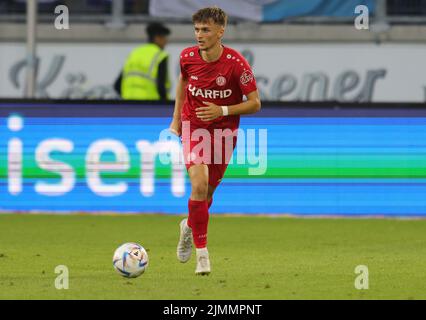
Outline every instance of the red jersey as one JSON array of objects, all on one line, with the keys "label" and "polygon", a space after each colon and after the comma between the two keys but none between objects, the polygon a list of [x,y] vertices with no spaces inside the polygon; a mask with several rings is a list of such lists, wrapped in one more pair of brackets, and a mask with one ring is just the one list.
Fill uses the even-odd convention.
[{"label": "red jersey", "polygon": [[250,66],[243,56],[235,50],[228,47],[223,46],[224,49],[219,59],[213,62],[207,62],[202,59],[197,46],[193,46],[183,50],[180,57],[180,62],[181,72],[183,79],[188,81],[185,91],[185,99],[182,111],[182,121],[186,120],[198,127],[205,128],[214,123],[215,127],[235,129],[238,128],[240,116],[238,115],[220,117],[211,121],[203,121],[196,116],[196,108],[206,106],[202,101],[211,102],[219,106],[226,106],[238,104],[242,102],[244,96],[257,89],[256,81]]}]

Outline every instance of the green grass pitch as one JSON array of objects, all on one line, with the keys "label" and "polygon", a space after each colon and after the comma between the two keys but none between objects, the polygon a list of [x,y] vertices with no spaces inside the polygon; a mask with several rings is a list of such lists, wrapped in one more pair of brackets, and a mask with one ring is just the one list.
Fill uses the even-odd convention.
[{"label": "green grass pitch", "polygon": [[[230,217],[211,215],[209,227],[209,249],[213,273],[207,277],[194,276],[195,264],[194,255],[188,263],[182,264],[176,260],[176,246],[180,216],[154,215],[95,216],[87,215],[0,215],[0,299],[246,299],[426,299],[426,220],[360,219],[312,219],[257,217]],[[112,254],[120,244],[131,241],[138,242],[148,250],[150,264],[145,274],[135,279],[127,279],[120,276],[112,269]],[[369,290],[357,290],[354,286],[356,265],[367,265],[369,273]],[[57,265],[67,265],[69,272],[69,290],[57,290],[54,285],[57,275],[54,270]]]}]

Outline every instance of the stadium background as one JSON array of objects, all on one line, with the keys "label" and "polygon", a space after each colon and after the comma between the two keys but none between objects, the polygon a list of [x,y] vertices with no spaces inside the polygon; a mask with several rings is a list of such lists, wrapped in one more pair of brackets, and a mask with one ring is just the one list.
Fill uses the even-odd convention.
[{"label": "stadium background", "polygon": [[[248,170],[257,164],[231,165],[219,189],[212,209],[214,213],[322,215],[359,215],[424,216],[426,212],[426,159],[425,58],[426,50],[426,1],[298,1],[298,5],[285,1],[239,1],[218,2],[231,16],[224,43],[242,51],[254,68],[264,104],[261,114],[242,118],[242,128],[254,130],[259,139],[260,129],[267,129],[267,171],[261,175],[248,175]],[[185,213],[189,187],[188,178],[173,177],[172,166],[162,164],[155,159],[155,176],[144,176],[141,167],[142,156],[135,143],[142,140],[154,144],[162,130],[167,128],[173,108],[172,104],[122,103],[112,89],[112,84],[130,50],[145,40],[144,27],[147,22],[155,20],[166,22],[173,32],[167,49],[171,54],[171,71],[173,84],[178,73],[177,57],[181,49],[194,43],[190,17],[198,2],[167,1],[39,1],[37,34],[38,82],[33,99],[23,100],[25,93],[26,30],[25,1],[1,1],[0,9],[0,210],[10,212],[98,212]],[[125,185],[124,190],[103,194],[88,184],[90,169],[85,161],[90,144],[103,139],[113,140],[122,144],[128,153],[128,169],[102,174],[102,185]],[[72,151],[51,151],[50,169],[42,169],[43,163],[35,156],[40,144],[51,139],[63,139],[72,142]],[[60,4],[68,5],[70,13],[70,30],[56,30],[54,8]],[[357,30],[354,26],[356,5],[366,5],[369,9],[369,30]],[[67,164],[76,177],[66,182],[58,173],[58,164]],[[20,169],[22,173],[21,189],[13,191],[11,186]],[[108,148],[99,161],[118,161]],[[10,145],[17,139],[22,142],[22,157]],[[63,183],[69,188],[61,193],[54,189]],[[260,155],[258,140],[253,154]],[[21,122],[19,129],[12,127],[15,121]],[[40,192],[40,184],[50,191]]]}]

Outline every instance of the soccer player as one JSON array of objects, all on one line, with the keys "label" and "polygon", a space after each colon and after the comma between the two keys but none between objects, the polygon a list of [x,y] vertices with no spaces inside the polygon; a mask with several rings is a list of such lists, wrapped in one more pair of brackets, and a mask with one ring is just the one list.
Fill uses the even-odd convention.
[{"label": "soccer player", "polygon": [[219,7],[209,7],[198,10],[192,17],[197,45],[183,50],[180,57],[181,73],[177,84],[175,108],[169,131],[181,137],[185,162],[192,188],[188,203],[189,217],[180,222],[180,236],[177,248],[178,261],[186,262],[190,259],[192,251],[192,239],[195,245],[197,263],[195,273],[199,275],[208,275],[211,271],[209,256],[207,248],[207,229],[209,218],[208,210],[212,203],[214,191],[222,179],[236,144],[240,115],[256,113],[260,110],[261,104],[254,76],[248,63],[240,53],[221,44],[227,21],[227,14]]}]

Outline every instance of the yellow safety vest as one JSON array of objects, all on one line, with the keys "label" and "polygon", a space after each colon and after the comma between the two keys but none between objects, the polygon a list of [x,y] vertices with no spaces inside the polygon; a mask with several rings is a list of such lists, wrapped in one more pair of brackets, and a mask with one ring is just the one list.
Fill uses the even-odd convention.
[{"label": "yellow safety vest", "polygon": [[[125,64],[123,71],[123,75],[121,85],[121,94],[123,99],[134,100],[159,100],[160,96],[157,90],[158,65],[168,56],[168,53],[155,44],[149,43],[133,50],[130,54]],[[166,79],[166,90],[170,90],[170,84],[169,77],[167,74]]]}]

